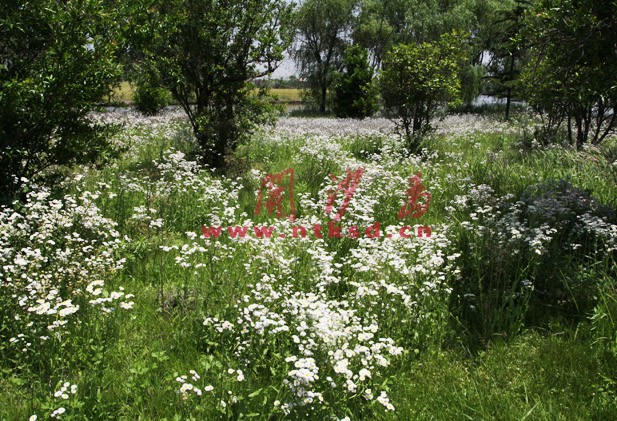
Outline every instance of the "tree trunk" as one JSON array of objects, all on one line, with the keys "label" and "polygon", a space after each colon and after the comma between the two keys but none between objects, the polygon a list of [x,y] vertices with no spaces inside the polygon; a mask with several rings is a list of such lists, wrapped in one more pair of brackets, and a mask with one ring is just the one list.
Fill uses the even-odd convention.
[{"label": "tree trunk", "polygon": [[327,87],[324,82],[321,88],[320,108],[320,112],[324,114],[326,113],[326,105],[327,91]]},{"label": "tree trunk", "polygon": [[506,98],[505,117],[506,122],[508,120],[509,120],[511,104],[511,95],[512,91],[511,88],[509,88],[507,89]]},{"label": "tree trunk", "polygon": [[[508,86],[506,96],[506,101],[505,118],[506,122],[508,119],[509,121],[511,104],[512,90],[511,86]],[[514,78],[514,66],[515,62],[514,57],[511,53],[510,58],[510,64],[508,74],[508,79],[510,83]]]}]

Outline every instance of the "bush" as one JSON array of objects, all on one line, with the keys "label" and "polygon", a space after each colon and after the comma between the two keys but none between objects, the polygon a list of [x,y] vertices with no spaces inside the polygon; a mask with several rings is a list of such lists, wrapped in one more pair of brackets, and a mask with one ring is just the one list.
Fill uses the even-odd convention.
[{"label": "bush", "polygon": [[431,131],[431,121],[438,110],[460,102],[461,81],[459,76],[463,55],[460,40],[456,34],[444,34],[439,41],[407,45],[401,44],[393,47],[384,60],[380,81],[380,87],[386,113],[396,119],[398,128],[407,141],[411,152],[418,147],[419,138]]},{"label": "bush", "polygon": [[346,51],[343,63],[345,71],[337,76],[334,87],[335,92],[334,99],[334,110],[337,117],[344,118],[348,117],[355,118],[362,118],[369,117],[378,110],[377,94],[373,80],[373,73],[368,61],[368,52],[364,49],[358,46],[352,46]]},{"label": "bush", "polygon": [[[617,241],[614,209],[598,204],[588,193],[573,186],[565,179],[543,183],[528,187],[518,198],[513,195],[495,197],[489,186],[478,186],[462,206],[460,198],[456,204],[463,207],[464,213],[455,216],[454,220],[461,221],[458,242],[459,253],[464,257],[461,261],[462,280],[454,286],[451,305],[452,311],[472,337],[487,341],[496,334],[513,335],[527,323],[545,324],[552,316],[571,318],[582,317],[595,306],[595,296],[600,286],[596,280],[603,276],[614,277],[614,268],[610,266],[617,250]],[[591,276],[590,265],[596,275]]]},{"label": "bush", "polygon": [[121,71],[116,61],[118,45],[113,13],[101,2],[91,0],[58,2],[45,0],[27,2],[8,2],[0,11],[0,116],[0,198],[10,198],[32,179],[36,179],[61,165],[71,165],[92,162],[109,150],[105,130],[88,116],[97,102],[110,93],[110,89]]},{"label": "bush", "polygon": [[141,113],[149,116],[158,114],[161,110],[169,104],[170,100],[170,95],[168,91],[163,88],[155,86],[149,83],[139,83],[136,88],[133,100],[136,109]]}]

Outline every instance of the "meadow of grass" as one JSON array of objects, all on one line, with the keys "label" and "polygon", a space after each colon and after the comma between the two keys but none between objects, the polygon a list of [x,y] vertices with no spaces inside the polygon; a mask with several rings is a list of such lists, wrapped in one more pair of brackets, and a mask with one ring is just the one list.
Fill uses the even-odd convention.
[{"label": "meadow of grass", "polygon": [[133,98],[135,87],[131,83],[126,81],[122,81],[119,85],[114,88],[111,95],[109,99],[108,99],[110,103],[116,102],[120,103],[129,104],[133,104]]},{"label": "meadow of grass", "polygon": [[270,94],[278,98],[279,101],[284,102],[301,102],[301,89],[281,88],[274,88],[270,90]]},{"label": "meadow of grass", "polygon": [[[615,143],[578,152],[562,146],[541,147],[530,134],[528,120],[506,124],[494,118],[465,115],[447,117],[415,156],[407,153],[388,119],[353,120],[282,118],[274,129],[265,128],[229,157],[225,176],[197,164],[191,130],[178,113],[148,118],[130,114],[101,114],[101,120],[125,123],[113,140],[121,156],[103,167],[78,167],[52,188],[32,186],[25,202],[0,212],[0,322],[0,419],[138,419],[199,420],[222,419],[455,419],[617,419],[617,213],[617,157]],[[391,238],[335,238],[314,236],[261,239],[251,234],[253,226],[273,226],[275,233],[289,233],[292,226],[328,225],[334,215],[324,212],[329,195],[347,171],[364,171],[340,224],[365,228],[378,221]],[[293,168],[296,221],[255,213],[258,191],[265,176]],[[428,212],[417,219],[398,220],[410,179],[418,171],[431,198]],[[200,227],[246,225],[250,230],[245,238],[204,238]],[[419,224],[431,226],[431,238],[402,238],[398,229]],[[345,199],[341,192],[334,203],[335,213]]]}]

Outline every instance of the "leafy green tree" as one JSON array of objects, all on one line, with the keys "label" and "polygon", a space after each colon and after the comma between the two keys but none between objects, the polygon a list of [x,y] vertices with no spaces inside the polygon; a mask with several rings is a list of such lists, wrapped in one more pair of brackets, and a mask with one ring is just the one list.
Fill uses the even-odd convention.
[{"label": "leafy green tree", "polygon": [[346,50],[343,62],[344,71],[337,76],[334,87],[334,110],[337,117],[365,118],[375,113],[378,109],[378,101],[376,87],[373,81],[373,71],[368,61],[368,54],[367,50],[359,46],[352,46]]},{"label": "leafy green tree", "polygon": [[234,149],[243,136],[247,135],[255,126],[268,120],[268,105],[263,91],[256,94],[250,82],[257,78],[271,74],[283,60],[283,53],[290,43],[292,34],[288,26],[292,8],[285,0],[145,0],[135,12],[134,32],[131,37],[142,54],[141,71],[149,74],[151,80],[157,80],[169,90],[185,111],[200,145],[205,162],[215,168],[223,166],[225,155]]},{"label": "leafy green tree", "polygon": [[0,116],[0,197],[8,198],[21,188],[22,180],[38,178],[47,170],[63,165],[92,162],[108,149],[104,128],[94,123],[88,115],[95,103],[110,93],[110,88],[121,72],[116,60],[118,38],[112,10],[99,0],[64,1],[42,0],[6,0],[0,9]]},{"label": "leafy green tree", "polygon": [[135,109],[145,115],[151,116],[159,113],[170,103],[170,95],[167,90],[148,80],[138,80],[134,93],[133,98]]},{"label": "leafy green tree", "polygon": [[357,22],[354,26],[353,38],[355,43],[359,44],[370,50],[374,67],[379,68],[386,53],[393,45],[400,44],[420,43],[439,40],[442,34],[454,31],[471,35],[469,40],[478,46],[471,52],[472,64],[480,64],[481,60],[482,46],[489,20],[495,7],[495,0],[452,0],[448,1],[434,0],[362,0]]},{"label": "leafy green tree", "polygon": [[394,46],[385,57],[380,80],[380,86],[386,112],[396,119],[400,128],[407,139],[411,150],[416,147],[419,137],[431,131],[431,121],[441,106],[442,110],[449,105],[460,103],[460,80],[459,73],[465,57],[461,47],[462,39],[455,34],[445,34],[437,42],[425,42],[420,44],[400,45]]},{"label": "leafy green tree", "polygon": [[524,19],[525,12],[530,6],[530,2],[525,0],[516,0],[509,2],[505,2],[495,14],[496,16],[491,27],[489,41],[485,46],[491,53],[491,58],[488,68],[489,76],[493,84],[495,94],[506,98],[505,119],[509,120],[512,100],[517,93],[518,80],[522,66],[526,56],[526,51],[524,39]]},{"label": "leafy green tree", "polygon": [[491,34],[491,28],[494,12],[499,2],[495,0],[452,0],[448,1],[432,0],[365,0],[361,2],[360,12],[353,33],[354,42],[369,49],[373,67],[379,70],[385,55],[392,46],[398,44],[418,44],[423,42],[438,41],[443,34],[455,31],[469,36],[464,46],[466,55],[466,65],[461,69],[462,85],[462,99],[467,106],[480,94],[485,71],[483,63],[487,44]]},{"label": "leafy green tree", "polygon": [[335,72],[341,68],[343,55],[348,42],[352,24],[353,16],[352,12],[356,2],[355,0],[306,0],[295,13],[294,24],[296,31],[297,48],[293,52],[293,56],[300,70],[301,76],[307,80],[309,96],[313,98],[318,105],[320,112],[325,113],[327,104],[327,92],[333,82]]},{"label": "leafy green tree", "polygon": [[521,76],[525,97],[533,108],[545,117],[544,133],[550,141],[563,128],[570,143],[580,148],[586,143],[599,144],[610,134],[614,132],[617,124],[617,33],[617,1],[591,0],[544,0],[537,3],[527,15],[527,34],[530,44],[530,59]]}]

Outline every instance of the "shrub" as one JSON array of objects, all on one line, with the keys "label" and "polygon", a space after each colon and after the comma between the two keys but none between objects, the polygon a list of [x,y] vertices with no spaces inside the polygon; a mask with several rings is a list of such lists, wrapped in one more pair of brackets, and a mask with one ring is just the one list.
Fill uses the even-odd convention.
[{"label": "shrub", "polygon": [[156,115],[165,107],[169,104],[170,98],[169,92],[163,88],[155,86],[149,83],[138,83],[133,99],[136,109],[144,115]]},{"label": "shrub", "polygon": [[460,102],[460,84],[459,73],[463,57],[459,38],[454,34],[446,34],[437,42],[427,42],[417,45],[399,45],[392,48],[384,60],[380,81],[381,92],[386,112],[395,118],[402,133],[406,138],[412,151],[418,146],[418,138],[431,130],[431,121],[439,109]]},{"label": "shrub", "polygon": [[26,3],[12,1],[2,7],[0,14],[0,110],[0,198],[11,198],[29,179],[38,178],[52,167],[93,162],[108,150],[105,130],[88,116],[95,104],[110,93],[110,87],[118,77],[120,69],[116,61],[117,51],[117,27],[113,22],[113,14],[102,2],[90,0],[80,1],[61,1],[37,0]]},{"label": "shrub", "polygon": [[[514,334],[527,322],[544,323],[551,316],[574,317],[582,316],[593,307],[597,290],[597,276],[588,276],[588,265],[593,263],[597,271],[607,273],[611,271],[610,264],[617,250],[617,228],[614,209],[599,204],[587,193],[573,186],[566,180],[544,182],[527,188],[518,198],[512,195],[496,198],[489,186],[477,186],[469,196],[458,197],[455,201],[455,220],[461,220],[457,246],[462,256],[461,263],[462,280],[454,286],[451,305],[452,310],[471,335],[487,341],[495,334]],[[456,216],[457,208],[466,212]]]},{"label": "shrub", "polygon": [[368,61],[368,54],[366,50],[358,46],[353,46],[347,49],[343,60],[344,72],[339,74],[335,82],[334,88],[335,92],[334,99],[334,110],[337,117],[365,118],[370,116],[378,110],[377,95],[373,81],[373,72]]}]

